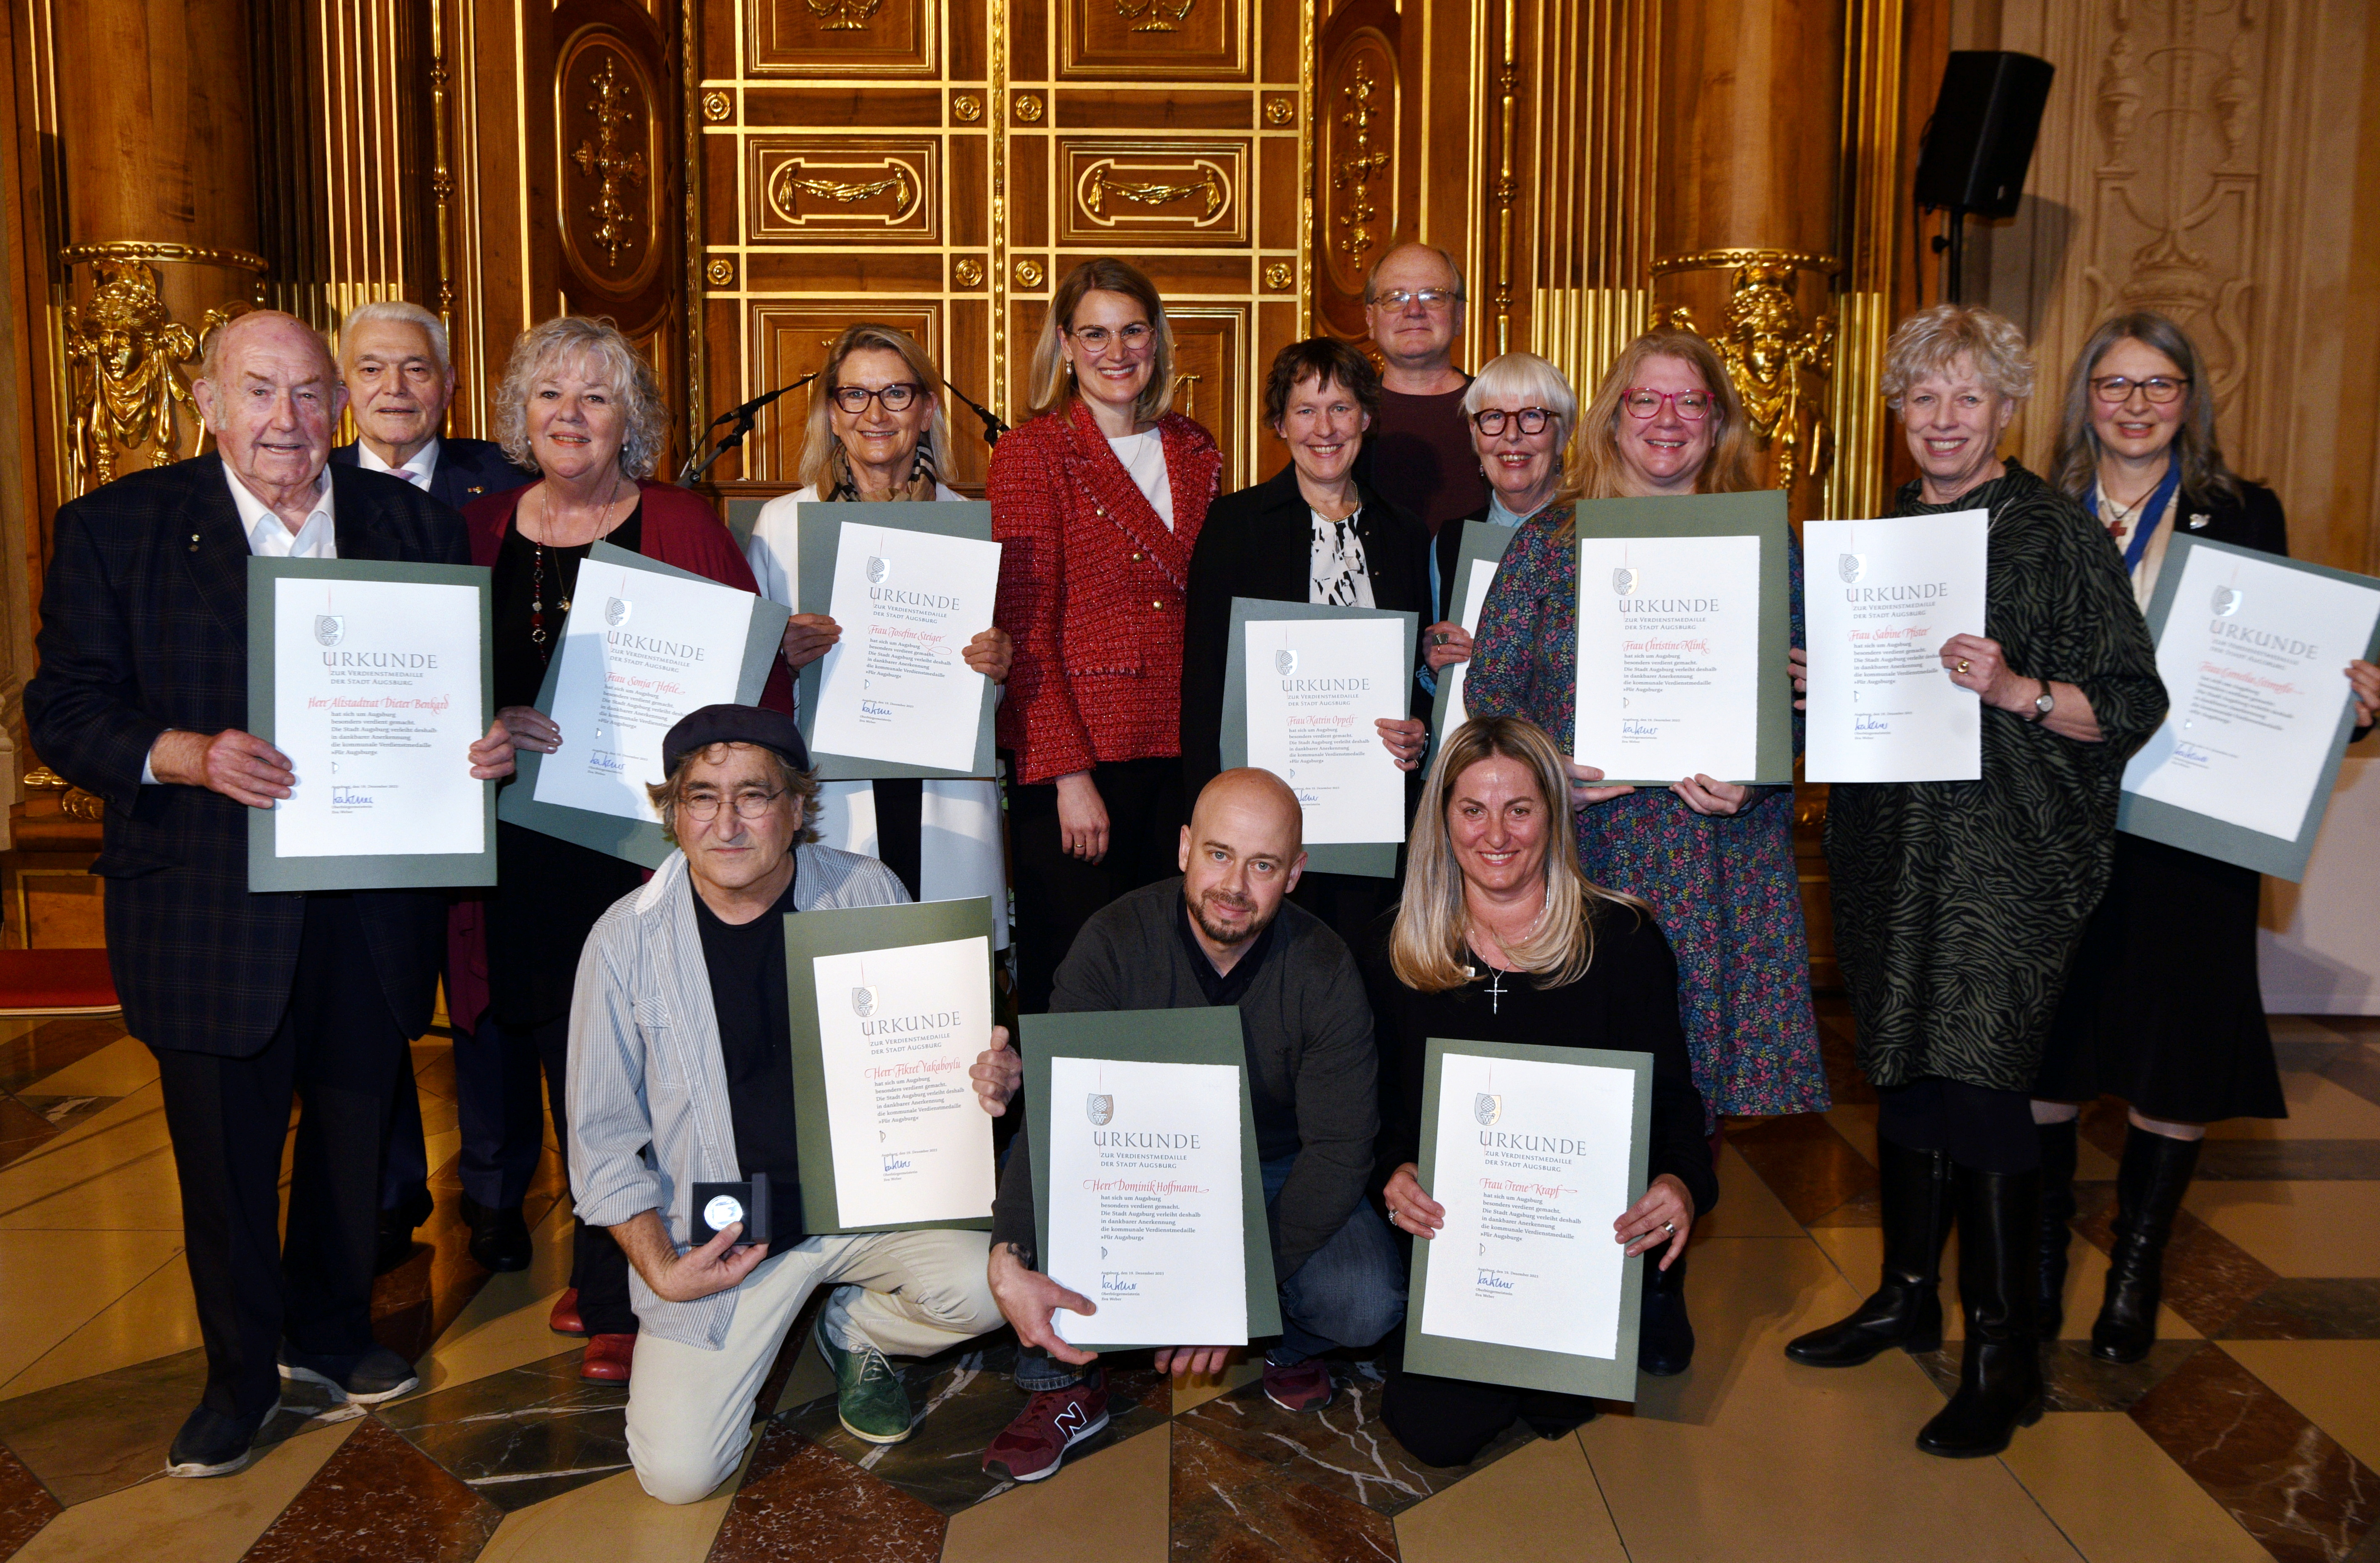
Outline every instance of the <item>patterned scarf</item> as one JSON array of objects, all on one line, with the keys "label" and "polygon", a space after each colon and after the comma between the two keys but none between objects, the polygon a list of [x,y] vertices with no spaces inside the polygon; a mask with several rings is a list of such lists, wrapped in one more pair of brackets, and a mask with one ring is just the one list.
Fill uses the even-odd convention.
[{"label": "patterned scarf", "polygon": [[1312,538],[1310,603],[1338,606],[1369,606],[1367,570],[1361,540],[1355,529],[1360,509],[1335,522],[1311,510]]}]

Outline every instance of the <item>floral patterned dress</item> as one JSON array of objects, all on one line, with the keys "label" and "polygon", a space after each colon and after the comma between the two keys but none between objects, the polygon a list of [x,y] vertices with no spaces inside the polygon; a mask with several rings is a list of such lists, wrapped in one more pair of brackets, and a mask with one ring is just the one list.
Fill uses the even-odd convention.
[{"label": "floral patterned dress", "polygon": [[[1824,1111],[1830,1104],[1811,999],[1808,948],[1792,842],[1793,795],[1791,787],[1767,787],[1734,817],[1700,816],[1667,789],[1641,788],[1578,815],[1580,864],[1591,880],[1649,902],[1678,958],[1681,1009],[1694,1082],[1711,1116]],[[1544,729],[1566,754],[1572,751],[1576,676],[1576,551],[1565,535],[1572,513],[1565,505],[1542,513],[1524,525],[1510,545],[1483,609],[1464,694],[1472,712],[1524,717]],[[1803,644],[1803,579],[1798,546],[1791,561],[1791,623],[1794,644]]]}]

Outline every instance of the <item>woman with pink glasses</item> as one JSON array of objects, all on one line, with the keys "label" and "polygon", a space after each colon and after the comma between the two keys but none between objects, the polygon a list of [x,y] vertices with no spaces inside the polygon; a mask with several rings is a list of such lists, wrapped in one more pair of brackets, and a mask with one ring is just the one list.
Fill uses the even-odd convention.
[{"label": "woman with pink glasses", "polygon": [[[1810,995],[1807,940],[1792,846],[1792,788],[1737,786],[1705,775],[1684,777],[1658,791],[1601,785],[1603,769],[1572,762],[1581,866],[1589,881],[1649,903],[1678,960],[1680,1004],[1694,1078],[1714,1131],[1718,1116],[1822,1111],[1830,1106]],[[1577,588],[1572,498],[1655,497],[1750,491],[1755,487],[1746,415],[1717,354],[1700,336],[1675,327],[1655,327],[1624,348],[1578,424],[1576,470],[1562,486],[1565,497],[1527,519],[1509,547],[1484,606],[1464,694],[1472,716],[1521,716],[1550,733],[1565,754],[1572,752]],[[1683,1263],[1661,1272],[1647,1268],[1639,1366],[1657,1376],[1684,1371],[1694,1344],[1682,1297]],[[1802,576],[1798,551],[1791,563],[1793,643],[1803,636]],[[1504,418],[1501,443],[1527,442],[1525,418]]]}]

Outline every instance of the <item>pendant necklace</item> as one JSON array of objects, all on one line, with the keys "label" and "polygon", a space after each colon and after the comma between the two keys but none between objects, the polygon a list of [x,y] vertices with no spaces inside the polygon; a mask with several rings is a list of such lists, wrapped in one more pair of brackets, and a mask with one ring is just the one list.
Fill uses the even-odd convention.
[{"label": "pendant necklace", "polygon": [[[545,547],[541,541],[533,541],[532,570],[531,631],[530,639],[540,649],[541,663],[550,661],[551,652],[546,648],[549,639],[543,614]],[[616,501],[619,474],[615,468],[610,491],[604,503],[602,514],[607,516],[610,508]],[[566,595],[556,602],[560,612],[565,618],[573,605]],[[560,567],[557,562],[557,583],[559,587]],[[546,508],[551,511],[550,502]]]}]

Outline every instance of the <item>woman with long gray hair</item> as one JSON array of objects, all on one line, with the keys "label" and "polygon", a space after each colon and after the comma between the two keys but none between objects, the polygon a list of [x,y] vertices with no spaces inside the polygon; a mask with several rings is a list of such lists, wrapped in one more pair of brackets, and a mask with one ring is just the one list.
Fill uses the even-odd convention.
[{"label": "woman with long gray hair", "polygon": [[[2063,1318],[2080,1105],[2107,1093],[2129,1104],[2130,1127],[2119,1169],[2111,1264],[2091,1338],[2094,1356],[2123,1363],[2141,1361],[2155,1339],[2164,1249],[2209,1121],[2288,1116],[2258,979],[2256,935],[2262,878],[2252,870],[2139,836],[2118,833],[2107,889],[2084,927],[2034,1094],[2043,1167],[2040,1303],[2044,1339],[2055,1339]],[[2069,375],[2055,461],[2058,487],[2090,511],[2121,551],[2137,602],[2145,609],[2176,535],[2287,555],[2286,518],[2274,492],[2230,471],[2216,436],[2213,398],[2195,343],[2166,315],[2136,310],[2106,321],[2084,345]],[[2380,706],[2380,669],[2360,659],[2342,670],[2352,689],[2360,737]]]}]

